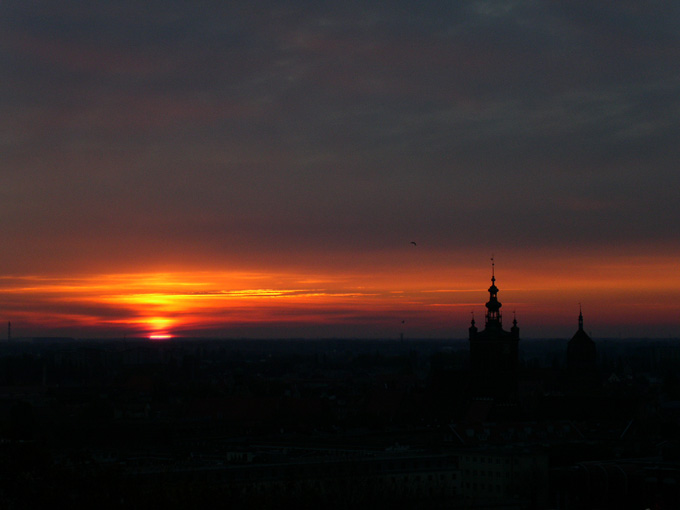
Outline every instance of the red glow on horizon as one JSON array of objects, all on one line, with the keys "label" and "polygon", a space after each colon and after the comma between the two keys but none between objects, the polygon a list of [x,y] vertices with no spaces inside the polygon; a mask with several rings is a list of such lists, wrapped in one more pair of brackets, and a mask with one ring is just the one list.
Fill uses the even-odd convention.
[{"label": "red glow on horizon", "polygon": [[[397,336],[425,337],[429,335],[454,338],[466,336],[471,311],[482,318],[491,274],[489,265],[466,266],[462,263],[447,264],[435,259],[414,267],[389,266],[358,268],[350,272],[331,268],[316,272],[291,271],[267,272],[188,271],[108,274],[77,276],[7,276],[0,279],[0,307],[19,335],[28,336],[54,335],[104,337],[142,336],[154,340],[164,340],[181,336],[284,336],[357,337]],[[593,258],[550,260],[550,264],[537,267],[528,260],[495,266],[499,296],[507,316],[515,311],[525,337],[556,335],[571,336],[581,302],[589,325],[597,337],[637,330],[659,336],[678,330],[677,304],[680,300],[680,277],[673,272],[675,259],[659,257],[604,260]]]}]

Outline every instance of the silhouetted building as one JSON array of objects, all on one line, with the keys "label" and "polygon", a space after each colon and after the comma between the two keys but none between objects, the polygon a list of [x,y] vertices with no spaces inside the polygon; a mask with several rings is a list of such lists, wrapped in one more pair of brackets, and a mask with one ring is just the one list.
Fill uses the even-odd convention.
[{"label": "silhouetted building", "polygon": [[680,508],[680,468],[677,462],[668,462],[656,457],[639,459],[623,459],[581,462],[569,467],[554,469],[551,474],[551,484],[554,492],[553,499],[556,508],[560,510],[577,510],[663,509]]},{"label": "silhouetted building", "polygon": [[478,331],[473,317],[469,331],[471,380],[471,391],[473,397],[481,397],[492,398],[496,401],[503,402],[509,402],[515,399],[517,388],[518,351],[519,333],[516,318],[513,319],[513,325],[509,332],[502,328],[502,316],[500,309],[502,305],[497,298],[498,289],[495,284],[495,275],[492,264],[492,284],[489,289],[490,297],[486,305],[485,327],[483,331]]},{"label": "silhouetted building", "polygon": [[567,372],[568,382],[570,389],[581,390],[591,389],[598,384],[597,359],[597,353],[595,343],[584,330],[583,325],[583,316],[580,310],[578,321],[578,329],[569,342],[567,348]]},{"label": "silhouetted building", "polygon": [[467,449],[459,455],[460,491],[472,508],[545,508],[549,468],[548,456],[545,452],[535,451],[525,448],[520,449],[507,447],[502,449]]}]

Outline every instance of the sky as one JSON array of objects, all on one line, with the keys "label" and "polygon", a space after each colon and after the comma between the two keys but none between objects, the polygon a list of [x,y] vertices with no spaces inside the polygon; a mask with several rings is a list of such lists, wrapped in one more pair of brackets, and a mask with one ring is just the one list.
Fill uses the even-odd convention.
[{"label": "sky", "polygon": [[555,1],[521,0],[390,2],[120,0],[115,2],[93,1],[4,0],[0,1],[0,320],[12,321],[12,336],[65,336],[84,337],[163,336],[351,338],[465,338],[472,314],[482,323],[493,259],[506,328],[516,313],[522,337],[570,338],[581,306],[586,329],[595,337],[680,337],[680,207],[680,3],[669,1]]}]

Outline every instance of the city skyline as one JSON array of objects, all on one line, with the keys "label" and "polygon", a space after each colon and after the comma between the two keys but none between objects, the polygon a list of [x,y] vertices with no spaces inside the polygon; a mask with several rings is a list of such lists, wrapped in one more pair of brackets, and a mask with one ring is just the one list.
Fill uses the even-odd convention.
[{"label": "city skyline", "polygon": [[244,337],[465,338],[471,312],[483,317],[490,258],[495,253],[500,300],[506,317],[516,311],[523,338],[572,336],[581,302],[587,330],[595,337],[677,337],[680,330],[678,248],[680,68],[678,63],[680,8],[672,3],[499,1],[398,3],[384,7],[357,2],[328,6],[298,0],[281,7],[277,2],[118,2],[114,5],[12,0],[0,3],[0,158],[0,224],[5,247],[0,252],[0,319],[13,322],[13,335],[99,337],[158,335]]}]

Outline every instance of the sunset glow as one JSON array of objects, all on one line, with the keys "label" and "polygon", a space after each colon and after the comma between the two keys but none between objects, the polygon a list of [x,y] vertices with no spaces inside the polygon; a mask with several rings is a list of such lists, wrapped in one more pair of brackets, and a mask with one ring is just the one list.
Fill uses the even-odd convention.
[{"label": "sunset glow", "polygon": [[[3,305],[18,335],[60,334],[68,330],[83,336],[171,338],[177,336],[320,336],[395,337],[403,333],[415,337],[464,337],[471,312],[483,317],[490,275],[490,265],[448,267],[439,265],[433,256],[428,267],[384,267],[371,271],[326,274],[233,272],[175,272],[86,275],[77,277],[6,277],[1,280]],[[540,268],[511,262],[509,267],[497,266],[497,282],[506,315],[516,312],[525,336],[569,336],[579,302],[583,306],[589,327],[606,331],[651,331],[671,333],[678,320],[673,313],[675,300],[680,300],[680,282],[672,259],[631,257],[616,264],[602,265],[597,259],[579,258],[579,272],[564,272],[565,262],[548,258]]]},{"label": "sunset glow", "polygon": [[666,337],[680,334],[678,204],[680,197],[678,122],[680,116],[676,8],[616,3],[430,2],[403,9],[370,3],[298,4],[223,2],[207,6],[169,0],[140,7],[138,2],[96,3],[87,8],[40,0],[0,3],[0,110],[1,182],[0,320],[11,321],[14,336],[147,337],[465,337],[472,311],[483,317],[491,255],[496,255],[499,293],[506,319],[516,311],[523,337],[571,335],[579,302],[593,335]]}]

